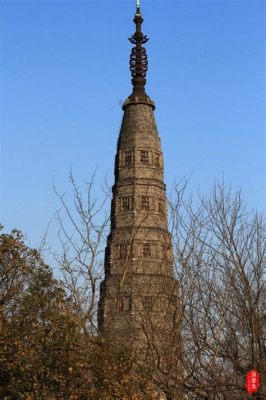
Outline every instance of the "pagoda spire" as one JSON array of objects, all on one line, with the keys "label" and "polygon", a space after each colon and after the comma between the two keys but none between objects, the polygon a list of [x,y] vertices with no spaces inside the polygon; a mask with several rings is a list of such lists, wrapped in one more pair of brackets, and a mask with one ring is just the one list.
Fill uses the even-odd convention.
[{"label": "pagoda spire", "polygon": [[143,46],[149,39],[146,34],[145,36],[142,31],[142,27],[143,20],[140,9],[140,0],[136,0],[136,12],[133,20],[136,26],[135,32],[129,39],[130,42],[135,45],[132,49],[130,57],[130,68],[132,79],[133,91],[128,100],[131,101],[138,102],[138,100],[141,102],[145,101],[151,102],[145,91],[146,77],[148,66],[148,62],[146,50]]}]

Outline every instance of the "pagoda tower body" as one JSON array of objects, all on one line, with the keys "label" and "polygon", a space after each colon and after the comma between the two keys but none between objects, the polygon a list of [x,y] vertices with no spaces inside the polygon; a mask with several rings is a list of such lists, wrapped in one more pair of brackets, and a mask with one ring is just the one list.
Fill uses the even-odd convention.
[{"label": "pagoda tower body", "polygon": [[166,366],[178,343],[179,320],[178,303],[178,285],[173,273],[173,258],[170,234],[167,227],[166,187],[163,181],[163,156],[159,137],[154,116],[155,105],[145,91],[147,64],[147,55],[143,44],[149,39],[141,32],[142,18],[139,5],[137,5],[135,17],[136,30],[129,40],[134,44],[130,58],[130,67],[132,78],[133,92],[123,104],[124,114],[117,145],[115,164],[115,182],[112,189],[113,194],[111,212],[111,231],[108,237],[105,255],[105,278],[101,285],[98,315],[98,323],[100,331],[112,332],[137,349],[144,360],[151,359],[161,367]]}]

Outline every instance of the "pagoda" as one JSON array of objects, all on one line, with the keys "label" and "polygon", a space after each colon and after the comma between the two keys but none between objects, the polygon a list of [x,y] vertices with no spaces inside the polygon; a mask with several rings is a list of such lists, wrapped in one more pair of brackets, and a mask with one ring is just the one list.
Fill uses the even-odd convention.
[{"label": "pagoda", "polygon": [[115,335],[138,352],[140,361],[152,360],[155,370],[165,371],[173,368],[171,374],[175,375],[177,361],[174,367],[169,367],[169,362],[180,353],[178,291],[178,283],[174,278],[171,236],[168,230],[166,187],[163,181],[164,166],[160,140],[154,116],[155,104],[147,94],[145,88],[148,65],[146,50],[143,46],[149,39],[142,32],[142,17],[138,0],[134,18],[135,32],[129,39],[133,46],[130,57],[130,67],[133,90],[122,106],[124,113],[118,140],[115,161],[115,180],[112,190],[111,219],[111,228],[105,252],[105,277],[101,285],[98,312],[98,324],[100,332],[106,331]]}]

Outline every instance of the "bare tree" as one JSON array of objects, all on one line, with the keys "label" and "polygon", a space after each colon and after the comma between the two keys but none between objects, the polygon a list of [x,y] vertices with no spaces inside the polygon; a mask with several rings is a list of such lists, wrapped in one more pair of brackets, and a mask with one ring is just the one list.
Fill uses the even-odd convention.
[{"label": "bare tree", "polygon": [[[176,319],[171,332],[155,335],[154,320],[148,318],[151,304],[144,304],[147,300],[140,289],[139,298],[139,310],[135,307],[149,350],[147,370],[152,371],[152,378],[156,386],[166,393],[167,399],[176,399],[176,393],[183,389],[184,399],[195,400],[236,400],[249,398],[245,389],[245,375],[249,369],[256,368],[259,372],[262,380],[256,399],[265,399],[266,351],[266,290],[265,285],[266,251],[266,229],[263,217],[250,211],[244,204],[240,194],[227,190],[224,185],[216,184],[210,196],[198,196],[196,202],[186,198],[187,181],[176,187],[169,203],[169,225],[174,253],[175,275],[179,285],[174,291],[176,312],[172,314]],[[77,315],[83,322],[84,332],[89,335],[96,331],[96,319],[99,284],[104,272],[103,258],[106,238],[109,227],[109,216],[105,211],[106,201],[110,198],[109,191],[105,191],[103,200],[99,201],[94,197],[93,188],[94,177],[87,185],[85,198],[80,191],[71,173],[70,178],[74,196],[74,210],[66,200],[66,196],[56,192],[62,204],[62,212],[58,215],[62,253],[56,255],[62,270],[64,285],[72,299]],[[125,275],[130,275],[129,262],[131,257],[135,257],[131,239],[124,255],[124,272],[121,278],[120,287],[124,285]],[[167,355],[167,365],[162,360],[159,348],[162,348],[160,340],[171,344],[172,356]],[[131,235],[132,240],[140,226],[136,225]],[[182,339],[182,350],[180,355],[180,328]],[[158,326],[163,322],[164,314],[157,322]],[[143,261],[139,256],[138,261],[139,269]]]},{"label": "bare tree", "polygon": [[262,381],[259,391],[256,395],[258,400],[266,397],[265,379],[266,371],[266,310],[265,306],[266,292],[265,282],[266,264],[266,228],[264,219],[256,213],[250,213],[242,200],[240,193],[232,194],[231,190],[226,191],[224,185],[216,184],[212,194],[208,197],[199,196],[198,206],[194,209],[192,200],[185,201],[185,188],[176,187],[174,199],[170,203],[171,216],[170,222],[175,253],[177,275],[180,283],[180,299],[182,306],[182,322],[184,383],[184,391],[188,399],[236,400],[249,398],[245,390],[245,375],[249,369],[255,368],[259,371]]},{"label": "bare tree", "polygon": [[[143,369],[143,362],[145,358],[146,375],[150,376],[159,392],[166,392],[170,393],[176,391],[173,379],[176,375],[176,370],[180,357],[178,353],[180,346],[177,339],[178,334],[180,338],[179,320],[180,313],[178,309],[177,283],[169,276],[169,282],[165,279],[165,293],[170,294],[163,304],[158,304],[158,300],[154,294],[154,286],[158,283],[148,275],[137,279],[132,270],[132,261],[136,270],[145,272],[145,266],[150,255],[143,256],[141,251],[143,247],[138,236],[139,229],[145,224],[150,217],[150,209],[139,212],[135,204],[135,219],[131,230],[128,234],[122,249],[112,255],[114,264],[123,264],[117,292],[116,307],[112,307],[112,313],[111,324],[115,325],[116,316],[121,313],[121,302],[126,285],[130,285],[135,294],[134,301],[129,307],[134,309],[134,319],[138,321],[138,327],[141,331],[142,341],[138,340],[138,348],[134,347],[134,368],[138,371]],[[109,188],[104,191],[103,201],[94,198],[93,187],[94,175],[90,183],[86,183],[85,194],[81,192],[72,174],[70,174],[70,183],[73,190],[73,199],[68,202],[66,194],[61,194],[54,188],[62,207],[57,216],[61,249],[55,256],[59,264],[62,275],[62,283],[73,303],[77,317],[81,322],[85,333],[89,337],[97,332],[96,319],[99,296],[99,283],[103,279],[104,265],[104,252],[109,224],[108,215],[105,210],[106,202],[109,198]],[[166,238],[164,234],[161,239],[165,249],[163,254],[157,256],[171,263],[169,234]],[[127,335],[128,342],[134,331],[130,325]],[[176,321],[169,321],[169,308]],[[156,307],[157,317],[149,317]],[[158,307],[162,309],[158,314]],[[149,247],[148,252],[152,251]],[[140,356],[136,356],[137,352]]]},{"label": "bare tree", "polygon": [[57,214],[57,219],[59,226],[59,231],[58,235],[61,243],[61,250],[54,253],[56,259],[59,265],[62,276],[62,283],[70,297],[74,307],[77,316],[81,322],[83,327],[84,333],[89,336],[97,331],[97,307],[99,291],[99,284],[103,277],[103,257],[107,232],[109,228],[109,214],[105,209],[106,202],[109,198],[109,190],[107,184],[102,191],[102,199],[94,198],[94,194],[93,190],[95,178],[95,173],[89,182],[85,182],[86,192],[81,192],[73,176],[71,171],[69,176],[72,192],[72,197],[70,201],[65,193],[61,195],[54,184],[54,190],[61,203],[61,209]]}]

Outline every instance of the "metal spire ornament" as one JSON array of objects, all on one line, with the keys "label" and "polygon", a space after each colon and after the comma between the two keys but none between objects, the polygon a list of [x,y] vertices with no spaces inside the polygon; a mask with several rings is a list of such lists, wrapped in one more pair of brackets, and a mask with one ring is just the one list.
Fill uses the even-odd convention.
[{"label": "metal spire ornament", "polygon": [[134,34],[129,39],[132,44],[136,46],[132,48],[130,58],[130,69],[132,78],[133,92],[136,95],[145,95],[146,74],[148,67],[148,62],[147,58],[146,49],[142,45],[146,43],[148,40],[147,36],[142,34],[141,27],[143,21],[144,21],[141,15],[140,8],[140,0],[136,0],[136,13],[133,21],[136,25],[136,30]]},{"label": "metal spire ornament", "polygon": [[133,20],[136,26],[135,32],[129,39],[130,42],[135,45],[131,51],[129,64],[132,78],[131,81],[133,86],[133,90],[131,94],[124,103],[122,108],[125,110],[126,107],[131,104],[146,104],[150,105],[154,109],[156,108],[154,103],[145,92],[146,75],[148,68],[148,61],[147,57],[146,50],[142,45],[146,43],[149,40],[147,36],[142,33],[141,27],[143,20],[140,9],[140,0],[136,0],[136,12]]}]

